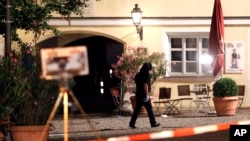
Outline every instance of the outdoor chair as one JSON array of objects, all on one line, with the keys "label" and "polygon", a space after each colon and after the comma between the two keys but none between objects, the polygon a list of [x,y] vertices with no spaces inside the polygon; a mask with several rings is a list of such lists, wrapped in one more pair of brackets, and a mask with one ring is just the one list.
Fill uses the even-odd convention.
[{"label": "outdoor chair", "polygon": [[243,103],[244,99],[245,89],[245,85],[238,85],[238,111],[239,111]]},{"label": "outdoor chair", "polygon": [[113,114],[117,116],[118,115],[131,115],[132,111],[128,109],[128,107],[130,104],[130,102],[128,101],[124,101],[123,98],[120,97],[120,93],[118,88],[116,88],[112,87],[111,89],[110,87],[110,90],[114,104],[116,107],[117,108],[113,110]]},{"label": "outdoor chair", "polygon": [[162,87],[160,88],[159,89],[159,101],[154,101],[154,102],[157,112],[161,114],[161,113],[159,109],[160,109],[160,105],[163,104],[164,106],[165,110],[163,114],[178,114],[180,113],[179,109],[175,106],[178,105],[179,101],[179,99],[171,99],[171,88]]},{"label": "outdoor chair", "polygon": [[178,85],[177,87],[178,93],[180,104],[180,111],[182,111],[182,101],[190,101],[190,105],[189,108],[191,111],[191,106],[193,99],[191,96],[190,87],[189,85]]},{"label": "outdoor chair", "polygon": [[194,113],[201,112],[201,111],[205,113],[207,115],[210,111],[210,102],[211,96],[209,96],[209,92],[210,90],[207,84],[199,84],[199,90],[195,91],[193,91],[191,92],[195,93],[195,99],[193,101],[196,107],[194,111]]},{"label": "outdoor chair", "polygon": [[159,89],[159,94],[158,101],[154,101],[153,103],[155,104],[156,112],[159,112],[157,113],[161,114],[160,109],[160,108],[163,103],[164,107],[166,107],[166,103],[165,102],[171,98],[171,88],[161,87]]}]

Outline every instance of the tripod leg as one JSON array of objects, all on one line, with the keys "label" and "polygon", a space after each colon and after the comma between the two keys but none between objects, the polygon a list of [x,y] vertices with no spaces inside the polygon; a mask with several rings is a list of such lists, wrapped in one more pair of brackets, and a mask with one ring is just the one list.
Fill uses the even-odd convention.
[{"label": "tripod leg", "polygon": [[63,101],[64,101],[63,103],[64,107],[63,105],[64,113],[64,141],[68,141],[68,94],[65,90],[65,92],[63,92]]},{"label": "tripod leg", "polygon": [[76,97],[75,97],[73,92],[71,91],[73,90],[69,90],[69,93],[72,98],[73,101],[76,105],[85,119],[86,119],[92,130],[93,132],[94,130],[95,136],[98,138],[96,139],[100,139],[100,135],[98,133],[96,129],[89,119],[86,113],[83,109]]},{"label": "tripod leg", "polygon": [[44,137],[47,130],[48,130],[51,123],[57,110],[60,103],[62,99],[63,95],[63,93],[60,93],[52,110],[52,112],[51,112],[46,124],[42,134],[42,136],[41,136],[39,141],[41,141]]}]

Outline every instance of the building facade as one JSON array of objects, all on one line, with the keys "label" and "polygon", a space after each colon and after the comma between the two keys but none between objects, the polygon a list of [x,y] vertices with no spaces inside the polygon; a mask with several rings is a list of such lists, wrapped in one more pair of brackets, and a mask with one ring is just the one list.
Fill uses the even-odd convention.
[{"label": "building facade", "polygon": [[[215,81],[215,77],[211,74],[211,66],[203,64],[202,57],[207,51],[208,41],[210,29],[214,0],[159,0],[155,1],[149,0],[88,0],[89,7],[85,9],[84,17],[79,17],[72,15],[70,23],[66,20],[55,14],[55,17],[48,22],[57,28],[61,31],[62,36],[56,37],[49,32],[39,39],[40,46],[61,47],[80,39],[96,36],[104,37],[116,41],[116,43],[111,43],[106,45],[114,47],[118,43],[123,46],[124,50],[128,47],[146,47],[149,53],[156,52],[164,52],[168,61],[177,63],[177,65],[170,64],[168,68],[168,75],[160,80],[155,87],[154,92],[155,94],[159,93],[159,87],[172,87],[172,98],[177,98],[177,85],[186,84],[190,84],[192,90],[195,83],[205,83],[212,86]],[[248,49],[250,36],[250,12],[249,14],[250,1],[246,0],[221,0],[224,17],[225,31],[224,43],[225,41],[225,62],[224,71],[222,77],[228,77],[232,78],[240,85],[246,85],[243,107],[250,107],[250,102],[249,82],[250,83],[249,69],[250,64],[249,59],[250,50]],[[142,11],[142,19],[141,24],[143,27],[143,39],[141,40],[132,21],[131,12],[137,2]],[[230,58],[231,50],[229,46],[241,46],[237,52],[237,68],[233,69],[233,65]],[[178,66],[178,56],[182,59],[184,56],[186,62],[184,66]],[[28,41],[31,34],[24,36],[24,32],[19,31],[24,40]],[[174,57],[175,52],[189,52],[184,55],[179,53]],[[177,47],[183,45],[187,46],[185,49]]]}]

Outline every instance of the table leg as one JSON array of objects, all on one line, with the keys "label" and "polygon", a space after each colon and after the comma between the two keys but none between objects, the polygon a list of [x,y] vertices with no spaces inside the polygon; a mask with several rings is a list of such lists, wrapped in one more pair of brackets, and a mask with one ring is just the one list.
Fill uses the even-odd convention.
[{"label": "table leg", "polygon": [[[160,113],[158,114],[161,115],[160,108],[160,104],[162,103],[157,102],[153,103],[155,104],[156,112]],[[165,105],[165,104],[164,103],[164,105]]]},{"label": "table leg", "polygon": [[172,100],[174,101],[169,101],[166,109],[165,114],[179,114],[180,112],[178,108],[176,106],[177,104],[178,106],[179,100]]}]

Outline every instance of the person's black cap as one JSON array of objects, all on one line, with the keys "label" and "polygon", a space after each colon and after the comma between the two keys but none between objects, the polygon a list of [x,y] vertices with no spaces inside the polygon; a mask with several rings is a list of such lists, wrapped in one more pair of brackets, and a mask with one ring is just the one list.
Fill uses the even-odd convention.
[{"label": "person's black cap", "polygon": [[152,63],[150,62],[146,62],[148,63],[144,63],[141,69],[141,71],[148,71],[152,70]]}]

